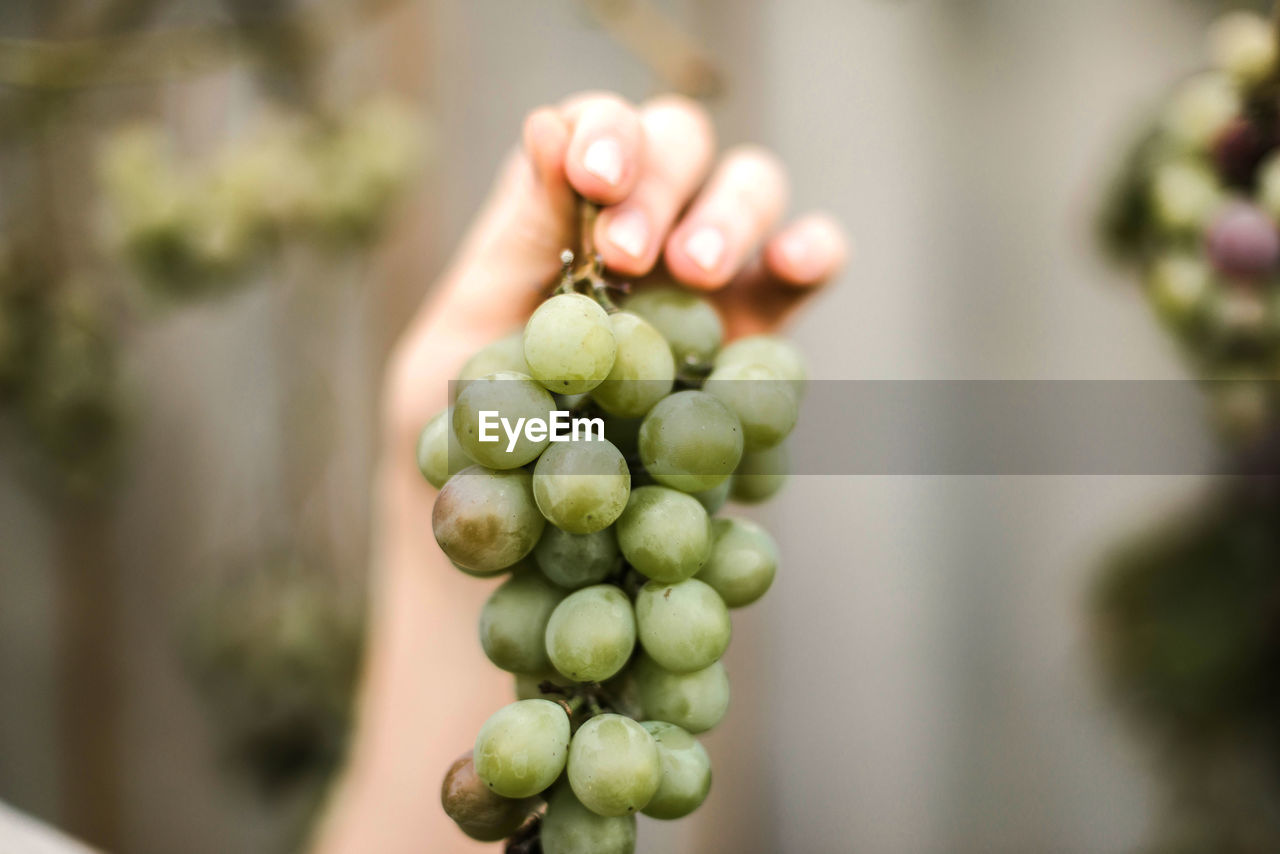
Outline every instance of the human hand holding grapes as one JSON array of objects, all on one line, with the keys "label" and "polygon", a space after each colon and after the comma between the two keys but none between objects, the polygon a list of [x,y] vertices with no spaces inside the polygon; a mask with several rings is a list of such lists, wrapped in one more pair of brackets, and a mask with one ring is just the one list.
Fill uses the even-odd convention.
[{"label": "human hand holding grapes", "polygon": [[712,295],[730,338],[776,328],[808,294],[838,271],[846,253],[841,230],[822,214],[807,214],[774,233],[788,196],[784,171],[773,155],[753,146],[731,149],[712,167],[714,144],[709,120],[700,108],[684,99],[665,96],[635,107],[612,95],[589,93],[531,113],[524,122],[523,147],[505,163],[492,194],[432,298],[415,318],[395,353],[387,379],[384,457],[377,484],[372,619],[357,731],[348,773],[320,840],[320,851],[416,851],[428,839],[436,850],[477,850],[479,846],[461,839],[436,805],[440,773],[474,734],[475,724],[508,699],[510,681],[491,669],[475,641],[474,616],[490,591],[449,568],[428,525],[434,494],[410,463],[422,425],[447,403],[448,385],[467,356],[524,323],[560,269],[560,251],[576,242],[578,196],[601,205],[593,241],[612,277],[652,278],[661,257],[667,278]]}]

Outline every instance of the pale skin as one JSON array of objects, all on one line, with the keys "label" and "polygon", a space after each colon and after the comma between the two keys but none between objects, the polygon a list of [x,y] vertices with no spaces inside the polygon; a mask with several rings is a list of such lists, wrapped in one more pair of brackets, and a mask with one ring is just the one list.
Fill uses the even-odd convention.
[{"label": "pale skin", "polygon": [[384,392],[384,436],[376,489],[370,631],[351,757],[312,848],[316,854],[402,854],[495,851],[499,846],[470,841],[445,816],[438,800],[442,776],[459,754],[469,749],[482,722],[513,698],[512,677],[488,663],[476,638],[476,614],[496,583],[467,577],[450,566],[433,539],[430,521],[435,492],[413,465],[415,441],[425,422],[448,403],[448,385],[468,356],[498,337],[520,327],[557,277],[561,249],[574,246],[577,194],[603,206],[593,236],[611,276],[641,278],[657,271],[710,296],[721,311],[729,338],[776,329],[803,302],[841,269],[848,251],[840,228],[823,213],[808,213],[781,225],[788,194],[786,171],[774,155],[753,145],[730,149],[717,157],[712,125],[702,108],[684,98],[665,95],[636,106],[608,93],[584,93],[530,113],[524,121],[522,143],[502,167],[488,201],[429,300],[418,311],[392,356]]}]

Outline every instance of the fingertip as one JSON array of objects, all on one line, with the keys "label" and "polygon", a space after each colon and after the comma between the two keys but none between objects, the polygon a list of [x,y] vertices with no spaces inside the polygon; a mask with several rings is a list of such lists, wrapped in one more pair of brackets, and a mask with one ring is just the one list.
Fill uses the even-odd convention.
[{"label": "fingertip", "polygon": [[691,227],[684,223],[674,231],[667,240],[665,254],[666,265],[672,276],[682,283],[698,289],[716,290],[726,285],[733,277],[737,269],[729,242],[728,231],[724,228],[712,223],[705,222]]},{"label": "fingertip", "polygon": [[821,284],[836,276],[846,264],[849,254],[849,244],[842,228],[834,218],[824,213],[811,213],[791,223],[777,234],[766,244],[763,254],[766,267],[779,280],[798,287],[809,287]]},{"label": "fingertip", "polygon": [[587,199],[603,205],[616,204],[626,199],[632,191],[640,174],[643,151],[642,132],[638,115],[632,106],[613,98],[603,98],[580,104],[565,161],[565,172],[572,187]]},{"label": "fingertip", "polygon": [[600,214],[595,226],[595,244],[608,268],[619,274],[630,277],[638,277],[650,272],[656,261],[656,244],[653,224],[644,210],[629,203],[620,206],[607,208]]},{"label": "fingertip", "polygon": [[569,141],[569,126],[556,110],[543,107],[530,112],[525,119],[522,133],[524,146],[539,176],[546,180],[557,179],[563,177],[565,156]]}]

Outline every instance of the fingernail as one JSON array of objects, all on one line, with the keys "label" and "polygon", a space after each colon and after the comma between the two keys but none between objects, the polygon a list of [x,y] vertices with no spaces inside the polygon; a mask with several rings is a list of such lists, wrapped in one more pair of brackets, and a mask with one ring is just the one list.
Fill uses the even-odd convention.
[{"label": "fingernail", "polygon": [[621,146],[617,140],[610,138],[603,138],[595,141],[589,145],[584,154],[582,163],[585,170],[611,185],[617,185],[621,179],[623,166]]},{"label": "fingernail", "polygon": [[640,259],[644,254],[649,242],[650,233],[646,217],[637,210],[619,210],[612,217],[606,229],[606,238],[615,246],[633,258]]},{"label": "fingernail", "polygon": [[711,227],[703,227],[694,232],[685,242],[684,249],[697,265],[705,271],[710,272],[716,268],[724,256],[725,250],[725,238],[718,229]]}]

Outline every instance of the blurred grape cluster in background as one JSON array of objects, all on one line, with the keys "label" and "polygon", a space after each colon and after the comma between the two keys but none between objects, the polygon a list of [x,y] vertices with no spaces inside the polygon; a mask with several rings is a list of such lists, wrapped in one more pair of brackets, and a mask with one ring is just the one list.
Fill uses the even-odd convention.
[{"label": "blurred grape cluster in background", "polygon": [[1101,220],[1103,241],[1118,258],[1138,266],[1149,303],[1204,385],[1232,476],[1119,548],[1098,580],[1094,596],[1098,650],[1113,691],[1155,749],[1167,800],[1151,846],[1158,851],[1262,852],[1280,849],[1280,697],[1272,677],[1280,660],[1280,490],[1276,490],[1277,439],[1280,435],[1280,318],[1280,11],[1278,5],[1269,19],[1264,10],[1235,9],[1221,14],[1207,29],[1204,48],[1209,67],[1181,80],[1127,156]]}]

